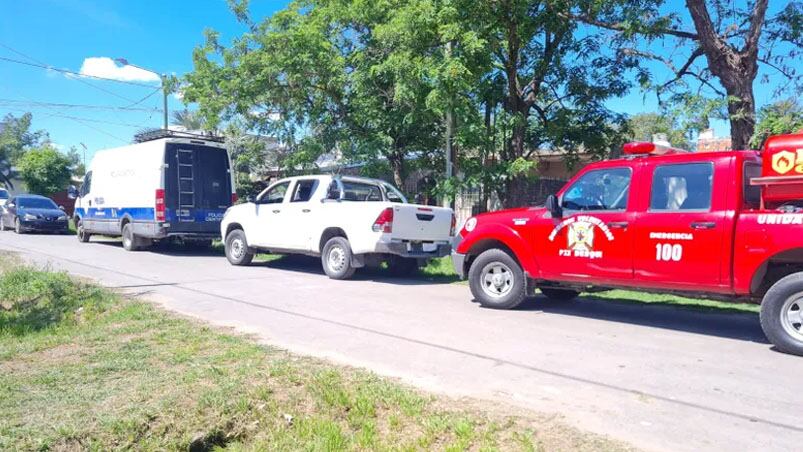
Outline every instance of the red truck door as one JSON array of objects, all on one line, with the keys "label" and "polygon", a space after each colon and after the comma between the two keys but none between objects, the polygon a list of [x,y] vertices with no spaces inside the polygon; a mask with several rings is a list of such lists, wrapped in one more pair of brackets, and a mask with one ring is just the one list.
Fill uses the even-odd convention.
[{"label": "red truck door", "polygon": [[593,168],[582,173],[559,195],[564,217],[555,220],[546,214],[544,219],[538,219],[532,237],[543,278],[564,281],[596,282],[613,280],[628,281],[633,278],[632,239],[630,228],[633,213],[628,208],[631,195],[630,186],[635,168],[634,163],[621,161],[615,165]]},{"label": "red truck door", "polygon": [[714,160],[685,163],[658,163],[644,166],[645,177],[641,180],[645,189],[649,183],[649,192],[643,191],[648,200],[643,204],[633,228],[635,251],[634,255],[635,277],[642,286],[690,290],[698,290],[702,287],[712,288],[721,284],[721,269],[723,242],[726,226],[726,211],[724,203],[728,186],[726,178],[727,167],[716,177]]}]

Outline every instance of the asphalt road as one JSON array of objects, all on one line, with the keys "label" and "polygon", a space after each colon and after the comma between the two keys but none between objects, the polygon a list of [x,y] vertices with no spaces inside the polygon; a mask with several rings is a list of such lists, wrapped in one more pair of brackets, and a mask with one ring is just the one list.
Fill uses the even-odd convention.
[{"label": "asphalt road", "polygon": [[269,344],[398,377],[414,385],[455,396],[472,396],[563,416],[570,424],[654,450],[800,450],[803,446],[803,358],[776,353],[764,338],[756,315],[707,313],[664,306],[646,306],[584,298],[568,303],[553,303],[539,296],[515,311],[489,311],[472,302],[467,286],[360,275],[349,281],[332,281],[324,276],[317,261],[306,259],[282,260],[245,268],[231,267],[224,257],[203,253],[167,251],[127,253],[114,241],[80,244],[74,237],[1,234],[0,250],[14,251],[30,261],[94,279],[104,285],[142,294],[174,311],[258,335]]}]

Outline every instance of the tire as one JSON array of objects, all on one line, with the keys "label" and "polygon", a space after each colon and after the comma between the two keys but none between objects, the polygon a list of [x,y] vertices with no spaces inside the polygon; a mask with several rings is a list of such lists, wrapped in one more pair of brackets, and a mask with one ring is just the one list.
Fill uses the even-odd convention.
[{"label": "tire", "polygon": [[395,276],[411,276],[418,272],[418,260],[414,258],[407,258],[393,255],[388,261],[388,269],[391,274]]},{"label": "tire", "polygon": [[254,257],[254,253],[250,249],[248,245],[244,231],[238,228],[237,230],[231,231],[226,237],[224,245],[226,257],[230,264],[237,266],[245,266],[250,265]]},{"label": "tire", "polygon": [[341,280],[351,278],[357,269],[352,266],[353,260],[353,255],[348,240],[343,237],[333,237],[326,242],[321,255],[322,265],[327,276],[332,279]]},{"label": "tire", "polygon": [[133,231],[133,227],[130,223],[126,223],[123,227],[122,233],[122,237],[123,247],[126,251],[139,251],[151,245],[152,242],[150,240],[137,236]]},{"label": "tire", "polygon": [[19,218],[15,218],[15,223],[14,230],[16,234],[23,234],[26,232],[22,229],[21,224]]},{"label": "tire", "polygon": [[563,289],[544,287],[539,289],[545,297],[551,300],[556,301],[569,301],[575,299],[579,294],[579,292],[574,290],[568,289]]},{"label": "tire", "polygon": [[79,242],[86,243],[90,241],[91,234],[85,231],[82,224],[82,222],[79,218],[76,222],[76,236]]},{"label": "tire", "polygon": [[5,225],[2,214],[0,214],[0,232],[2,232],[6,230],[7,229]]},{"label": "tire", "polygon": [[482,253],[474,260],[469,271],[469,282],[471,291],[474,297],[482,306],[497,309],[513,309],[522,303],[526,297],[525,275],[517,261],[502,249],[491,249]]},{"label": "tire", "polygon": [[760,313],[761,327],[767,337],[777,350],[786,353],[803,356],[803,272],[789,275],[776,282],[767,292],[762,301]]}]

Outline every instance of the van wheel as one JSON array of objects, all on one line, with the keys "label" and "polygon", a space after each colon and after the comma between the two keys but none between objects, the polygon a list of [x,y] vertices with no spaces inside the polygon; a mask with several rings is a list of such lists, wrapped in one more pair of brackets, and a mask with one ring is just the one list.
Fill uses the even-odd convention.
[{"label": "van wheel", "polygon": [[124,249],[128,251],[138,251],[150,245],[152,243],[148,240],[140,237],[133,233],[133,227],[130,223],[126,223],[123,228],[122,235],[122,241]]},{"label": "van wheel", "polygon": [[81,220],[76,220],[76,235],[78,240],[82,243],[86,243],[90,241],[91,234],[87,232],[84,228]]},{"label": "van wheel", "polygon": [[226,237],[224,246],[227,259],[232,265],[239,266],[247,266],[253,261],[254,253],[249,248],[244,231],[240,229],[238,229],[229,233]]},{"label": "van wheel", "polygon": [[323,268],[329,278],[341,280],[350,278],[356,270],[352,265],[353,257],[349,243],[347,239],[343,237],[333,237],[326,242],[321,256]]},{"label": "van wheel", "polygon": [[497,309],[513,309],[523,302],[526,297],[525,289],[526,289],[524,273],[519,264],[507,253],[499,249],[490,249],[479,255],[473,262],[469,271],[469,280],[471,292],[475,298],[482,306]]},{"label": "van wheel", "polygon": [[574,299],[579,295],[578,291],[567,289],[559,289],[555,288],[543,287],[544,288],[539,288],[543,295],[549,299],[555,301],[568,301]]},{"label": "van wheel", "polygon": [[21,226],[21,222],[20,222],[19,218],[15,218],[15,223],[14,230],[16,234],[24,234],[24,231]]},{"label": "van wheel", "polygon": [[781,352],[803,356],[803,272],[789,275],[776,282],[767,292],[762,301],[760,315],[761,326],[765,334],[772,344]]}]

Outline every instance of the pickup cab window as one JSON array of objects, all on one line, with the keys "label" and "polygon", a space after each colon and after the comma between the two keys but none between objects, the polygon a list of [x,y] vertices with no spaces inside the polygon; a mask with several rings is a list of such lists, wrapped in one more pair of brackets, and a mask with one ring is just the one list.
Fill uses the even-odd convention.
[{"label": "pickup cab window", "polygon": [[260,197],[259,202],[262,204],[269,204],[282,203],[290,183],[289,181],[277,184],[270,188]]},{"label": "pickup cab window", "polygon": [[293,191],[293,195],[290,202],[308,202],[312,197],[316,190],[318,186],[318,179],[304,179],[302,180],[298,180]]},{"label": "pickup cab window", "polygon": [[706,211],[710,209],[713,183],[713,165],[709,163],[690,163],[658,166],[654,171],[651,192],[650,211],[678,211],[691,210]]},{"label": "pickup cab window", "polygon": [[586,211],[590,210],[599,211],[621,211],[627,208],[628,195],[632,171],[628,168],[609,168],[590,171],[581,176],[572,186],[567,189],[562,198],[562,207],[571,210]]},{"label": "pickup cab window", "polygon": [[342,183],[344,192],[344,200],[351,201],[361,201],[380,202],[384,200],[381,189],[378,185],[368,183],[344,180]]}]

